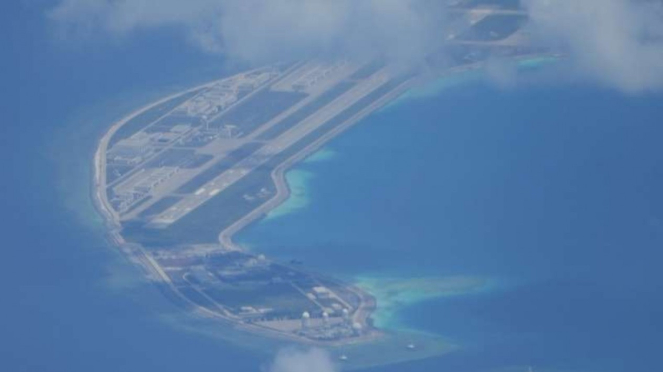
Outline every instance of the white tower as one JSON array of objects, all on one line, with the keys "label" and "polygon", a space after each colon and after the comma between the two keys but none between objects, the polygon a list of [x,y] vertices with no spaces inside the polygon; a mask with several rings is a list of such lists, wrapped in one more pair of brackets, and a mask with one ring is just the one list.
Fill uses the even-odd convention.
[{"label": "white tower", "polygon": [[323,324],[325,327],[329,326],[329,315],[326,311],[322,313],[323,320]]},{"label": "white tower", "polygon": [[349,326],[351,325],[350,321],[350,317],[348,309],[344,308],[342,311],[342,316],[344,324],[348,325]]},{"label": "white tower", "polygon": [[359,335],[362,333],[363,329],[362,325],[360,323],[356,322],[355,321],[352,325],[353,330],[355,334],[355,335]]},{"label": "white tower", "polygon": [[202,122],[205,126],[205,130],[208,131],[209,131],[209,123],[207,115],[203,115],[201,119]]},{"label": "white tower", "polygon": [[302,330],[305,330],[309,328],[310,326],[310,314],[306,311],[302,314],[301,323]]}]

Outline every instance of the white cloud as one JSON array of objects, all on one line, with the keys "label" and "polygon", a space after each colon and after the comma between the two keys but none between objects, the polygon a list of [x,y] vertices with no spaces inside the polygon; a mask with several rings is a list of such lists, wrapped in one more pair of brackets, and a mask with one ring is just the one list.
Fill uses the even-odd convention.
[{"label": "white cloud", "polygon": [[269,372],[337,372],[336,366],[334,365],[330,356],[327,352],[321,349],[314,348],[309,350],[286,349],[279,352],[272,363],[267,370]]},{"label": "white cloud", "polygon": [[[100,33],[120,38],[129,36],[133,30],[175,26],[197,45],[209,51],[223,53],[228,57],[257,64],[277,60],[299,58],[312,55],[323,55],[369,57],[377,55],[385,56],[392,61],[410,66],[422,63],[426,54],[438,47],[444,38],[445,1],[438,0],[102,0],[61,0],[48,14],[67,34],[86,37]],[[521,0],[530,14],[530,27],[538,43],[558,47],[567,52],[578,77],[587,78],[631,92],[659,89],[663,87],[663,4],[661,0]],[[493,67],[492,71],[502,76],[502,70]]]},{"label": "white cloud", "polygon": [[542,41],[553,44],[568,51],[572,63],[580,73],[587,77],[629,92],[638,92],[663,88],[663,3],[659,1],[637,0],[523,0],[530,14],[532,32]]},{"label": "white cloud", "polygon": [[426,53],[441,41],[439,36],[442,29],[443,7],[435,0],[186,0],[62,0],[49,14],[69,36],[78,35],[86,36],[99,31],[116,36],[124,36],[136,29],[175,26],[184,29],[188,37],[207,50],[224,53],[229,56],[251,62],[260,62],[308,54],[385,55],[393,60],[408,63],[423,59]]}]

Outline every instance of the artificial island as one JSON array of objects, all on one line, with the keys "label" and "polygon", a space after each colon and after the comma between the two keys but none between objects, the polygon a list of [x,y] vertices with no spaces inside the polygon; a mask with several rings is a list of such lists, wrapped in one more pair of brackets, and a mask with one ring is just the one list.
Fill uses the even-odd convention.
[{"label": "artificial island", "polygon": [[346,59],[332,61],[315,59],[270,65],[241,73],[173,94],[136,111],[113,125],[101,139],[94,160],[95,177],[93,195],[98,209],[107,222],[111,239],[128,258],[144,268],[149,278],[165,288],[171,297],[197,314],[249,332],[298,342],[331,345],[368,341],[380,337],[382,332],[371,324],[371,314],[376,308],[376,299],[360,288],[308,270],[297,261],[277,262],[256,252],[245,250],[233,242],[233,235],[283,202],[289,193],[283,172],[338,134],[395,98],[420,81],[480,66],[489,58],[519,58],[541,54],[540,50],[529,45],[527,35],[522,28],[527,16],[514,5],[495,5],[495,1],[449,1],[449,26],[441,48],[428,56],[426,66],[415,71],[395,68],[379,58],[363,62]]}]

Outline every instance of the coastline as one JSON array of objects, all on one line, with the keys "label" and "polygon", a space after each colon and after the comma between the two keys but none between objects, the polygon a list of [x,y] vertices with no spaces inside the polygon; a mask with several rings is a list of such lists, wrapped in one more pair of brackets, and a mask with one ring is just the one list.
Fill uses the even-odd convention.
[{"label": "coastline", "polygon": [[[106,236],[108,241],[118,249],[131,262],[141,267],[147,278],[161,288],[176,296],[176,300],[189,306],[193,313],[204,318],[220,320],[227,323],[235,328],[278,339],[322,346],[337,346],[369,341],[381,337],[381,333],[373,329],[364,335],[354,339],[350,342],[339,341],[333,342],[323,342],[305,339],[295,335],[290,335],[253,324],[242,324],[232,317],[215,313],[193,302],[178,291],[162,268],[140,244],[127,242],[121,234],[121,225],[119,217],[109,204],[106,195],[102,188],[105,183],[105,153],[114,134],[133,118],[169,100],[215,84],[225,78],[207,82],[167,96],[139,108],[111,125],[110,129],[99,139],[93,162],[93,179],[91,193],[95,208],[102,217],[107,231]],[[334,136],[341,128],[345,129],[371,112],[374,105],[370,105],[345,123],[313,143],[278,166],[272,173],[272,178],[281,192],[266,204],[265,211],[271,210],[286,200],[289,193],[283,174],[290,167],[317,149]],[[361,299],[361,305],[353,315],[353,320],[366,324],[375,306],[375,299],[357,287],[345,287]],[[258,213],[254,211],[240,221],[241,227],[234,226],[238,231],[256,218],[262,217],[262,207]],[[221,238],[226,228],[219,236],[221,244],[231,250],[246,251],[236,245],[229,239],[224,242]],[[382,102],[390,94],[377,102]],[[338,283],[336,279],[328,279]]]},{"label": "coastline", "polygon": [[[218,319],[228,323],[236,328],[280,339],[317,345],[336,346],[347,344],[349,342],[325,343],[304,339],[294,335],[289,335],[250,324],[241,324],[231,317],[226,317],[197,305],[180,293],[173,285],[168,276],[159,265],[141,245],[128,242],[122,237],[119,218],[110,206],[102,187],[105,183],[105,153],[111,138],[120,128],[133,118],[168,100],[211,85],[220,80],[219,79],[173,94],[135,110],[125,117],[112,125],[99,141],[94,158],[94,173],[92,187],[92,196],[96,208],[104,219],[108,232],[108,240],[114,245],[131,261],[141,267],[149,279],[174,294],[192,308],[194,313],[205,318]],[[391,90],[388,94],[369,105],[344,122],[278,165],[271,173],[270,177],[276,188],[274,196],[219,233],[218,238],[220,244],[230,250],[247,251],[233,241],[234,235],[252,223],[260,219],[279,206],[290,196],[291,191],[284,174],[295,165],[317,151],[328,142],[373,112],[388,106],[417,84],[431,79],[430,75],[409,78]],[[347,288],[361,299],[361,304],[353,315],[353,320],[363,324],[370,324],[369,319],[377,307],[375,296],[354,285],[346,285]],[[484,64],[476,63],[446,70],[436,78],[455,75],[462,72],[480,69]],[[353,339],[350,343],[370,341],[382,336],[381,332],[374,329],[364,337]],[[519,60],[531,58],[520,56]]]},{"label": "coastline", "polygon": [[[412,88],[427,81],[443,79],[460,73],[481,70],[484,64],[480,62],[475,64],[465,65],[449,69],[440,74],[419,76],[403,83],[388,94],[363,110],[340,126],[331,131],[281,164],[272,172],[271,177],[277,188],[276,194],[265,203],[252,211],[244,217],[219,233],[219,241],[222,245],[239,250],[243,249],[237,244],[233,242],[233,236],[241,230],[281,205],[290,196],[291,190],[284,175],[288,170],[301,161],[314,154],[333,138],[342,133],[365,117],[376,111],[387,108],[391,105],[397,103]],[[557,58],[558,57],[540,53],[527,56],[519,56],[513,60],[518,63],[533,60],[537,61]]]},{"label": "coastline", "polygon": [[[481,78],[483,63],[477,63],[447,70],[433,77],[429,75],[408,82],[407,86],[400,92],[387,100],[371,113],[389,109],[393,105],[404,103],[408,100],[437,94],[448,88]],[[276,181],[282,188],[283,195],[275,196],[278,200],[275,205],[271,205],[255,216],[233,231],[228,228],[218,235],[224,244],[231,244],[239,249],[245,249],[241,245],[234,243],[231,238],[253,223],[258,223],[263,216],[269,218],[270,213],[277,210],[290,198],[292,190],[288,184],[287,173],[297,165],[307,161],[307,158],[315,156],[330,140],[325,140],[316,147],[303,150],[301,154],[297,154],[295,162],[286,165],[280,174],[274,175]],[[385,310],[385,314],[379,315],[382,306],[376,306],[375,311],[371,314],[378,328],[393,331],[420,332],[413,329],[401,327],[395,314],[402,308],[408,305],[408,301],[399,301],[395,304],[389,299],[382,297],[380,291],[372,291],[378,287],[377,281],[388,278],[365,276],[352,278],[345,278],[346,282],[352,282],[353,286],[371,294],[378,303],[388,304],[390,308]],[[459,285],[455,290],[442,290],[437,293],[431,293],[422,296],[416,295],[406,298],[413,303],[428,299],[489,290],[498,284],[489,279],[464,278],[486,282],[482,284]],[[512,59],[519,69],[535,69],[544,65],[557,62],[565,56],[557,54],[537,53],[537,54],[520,56]],[[430,280],[446,282],[457,278],[430,278]],[[463,74],[471,74],[466,81]],[[335,135],[341,134],[345,128]]]}]

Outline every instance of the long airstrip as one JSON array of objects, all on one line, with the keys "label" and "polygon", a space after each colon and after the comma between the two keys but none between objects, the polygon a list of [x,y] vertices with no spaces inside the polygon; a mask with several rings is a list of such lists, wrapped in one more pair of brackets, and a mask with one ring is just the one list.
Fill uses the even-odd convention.
[{"label": "long airstrip", "polygon": [[[288,197],[288,189],[282,176],[285,170],[364,117],[394,99],[422,77],[421,71],[397,69],[382,60],[356,61],[351,59],[313,60],[270,65],[217,80],[171,95],[139,109],[113,125],[100,141],[95,157],[94,198],[109,227],[111,238],[125,254],[144,268],[149,277],[167,287],[183,305],[206,317],[217,319],[239,328],[289,340],[327,344],[340,344],[374,339],[382,334],[371,325],[370,316],[376,306],[375,299],[361,289],[309,271],[298,262],[276,262],[259,254],[246,251],[232,242],[233,235],[248,224],[260,218]],[[534,52],[523,45],[525,38],[519,32],[522,14],[511,10],[473,9],[458,11],[457,21],[447,37],[446,47],[429,57],[428,74],[447,74],[470,68],[478,68],[485,59],[496,53],[511,58]]]}]

